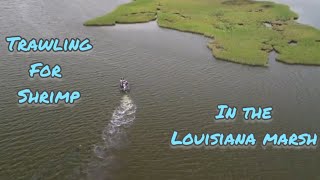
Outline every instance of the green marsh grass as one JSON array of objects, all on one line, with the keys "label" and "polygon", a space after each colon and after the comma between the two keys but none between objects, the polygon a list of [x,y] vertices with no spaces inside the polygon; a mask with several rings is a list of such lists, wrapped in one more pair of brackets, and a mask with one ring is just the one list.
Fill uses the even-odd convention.
[{"label": "green marsh grass", "polygon": [[[260,2],[245,0],[145,0],[137,0],[120,6],[110,13],[85,22],[84,25],[91,26],[114,25],[118,23],[141,23],[156,20],[160,27],[168,28],[186,32],[197,33],[214,39],[208,45],[215,57],[219,59],[245,64],[263,66],[268,65],[268,56],[269,52],[274,51],[278,52],[277,60],[285,63],[294,64],[320,65],[320,30],[306,25],[299,24],[295,20],[299,16],[290,10],[288,6],[271,2]],[[271,24],[269,28],[265,23]],[[297,43],[288,43],[293,41]]]}]

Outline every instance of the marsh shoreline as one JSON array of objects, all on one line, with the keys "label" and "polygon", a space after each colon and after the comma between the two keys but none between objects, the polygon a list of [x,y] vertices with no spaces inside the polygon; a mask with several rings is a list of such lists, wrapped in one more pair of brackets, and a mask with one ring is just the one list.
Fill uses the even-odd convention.
[{"label": "marsh shoreline", "polygon": [[[270,52],[274,51],[278,52],[278,56],[277,61],[289,64],[320,65],[320,54],[317,50],[320,45],[316,38],[320,35],[320,31],[307,25],[299,24],[296,20],[300,17],[288,8],[289,6],[267,1],[255,1],[239,0],[234,2],[224,1],[216,1],[213,3],[222,7],[221,11],[217,8],[208,10],[208,14],[217,11],[215,15],[205,14],[201,17],[197,17],[196,13],[186,8],[186,13],[171,7],[165,8],[171,4],[167,2],[159,0],[150,4],[141,0],[121,5],[109,14],[88,21],[83,24],[86,26],[112,26],[118,24],[129,24],[144,23],[156,20],[159,27],[185,32],[202,35],[212,39],[214,43],[207,44],[215,58],[242,64],[257,66],[268,66],[267,58]],[[239,22],[236,18],[231,18],[235,15],[228,11],[241,7],[241,11],[244,17],[254,19],[245,23],[238,23],[247,20],[241,17]],[[262,16],[268,13],[267,17],[252,18],[253,15],[247,15],[253,12],[258,13]],[[295,48],[289,44],[293,40],[300,43]],[[262,27],[264,22],[270,22],[271,28]],[[209,17],[214,19],[209,22],[200,22]],[[199,3],[199,8],[205,8]],[[257,34],[252,38],[252,32]],[[299,52],[308,52],[307,55]],[[301,37],[300,34],[306,34]]]}]

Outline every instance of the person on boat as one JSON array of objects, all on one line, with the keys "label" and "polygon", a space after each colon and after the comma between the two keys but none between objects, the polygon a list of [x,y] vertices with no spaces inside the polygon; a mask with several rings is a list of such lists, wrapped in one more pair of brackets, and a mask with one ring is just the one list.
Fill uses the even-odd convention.
[{"label": "person on boat", "polygon": [[123,88],[126,89],[128,84],[129,83],[125,80],[123,80]]},{"label": "person on boat", "polygon": [[120,87],[123,88],[124,86],[123,87],[124,81],[123,77],[121,77],[120,80]]}]

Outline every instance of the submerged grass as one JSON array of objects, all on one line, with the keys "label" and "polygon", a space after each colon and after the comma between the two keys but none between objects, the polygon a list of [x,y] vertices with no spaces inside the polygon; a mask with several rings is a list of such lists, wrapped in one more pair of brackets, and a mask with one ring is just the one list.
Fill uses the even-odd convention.
[{"label": "submerged grass", "polygon": [[287,63],[294,64],[305,64],[320,65],[320,31],[310,26],[299,24],[294,20],[299,16],[290,10],[288,6],[269,2],[258,2],[247,0],[147,0],[136,0],[130,3],[122,5],[110,13],[85,22],[84,25],[90,26],[111,25],[118,23],[135,23],[148,22],[157,19],[158,26],[182,31],[196,33],[213,38],[213,41],[207,44],[216,58],[244,64],[255,65],[267,65],[268,53],[274,50],[279,53],[277,60]]}]

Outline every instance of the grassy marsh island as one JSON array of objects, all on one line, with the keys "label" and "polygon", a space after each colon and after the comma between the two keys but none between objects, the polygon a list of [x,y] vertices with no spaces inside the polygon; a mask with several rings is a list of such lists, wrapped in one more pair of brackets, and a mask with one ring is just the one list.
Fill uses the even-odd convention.
[{"label": "grassy marsh island", "polygon": [[298,15],[290,10],[288,6],[271,2],[259,2],[247,0],[146,0],[137,0],[120,6],[110,13],[100,17],[95,18],[84,23],[87,26],[107,26],[114,25],[118,23],[139,23],[157,20],[158,26],[186,32],[197,33],[212,38],[208,45],[213,54],[216,58],[243,64],[256,65],[260,65],[264,66],[268,64],[268,56],[269,52],[274,51],[278,52],[277,60],[285,63],[294,64],[320,65],[320,30],[307,25],[303,25],[296,22]]}]

